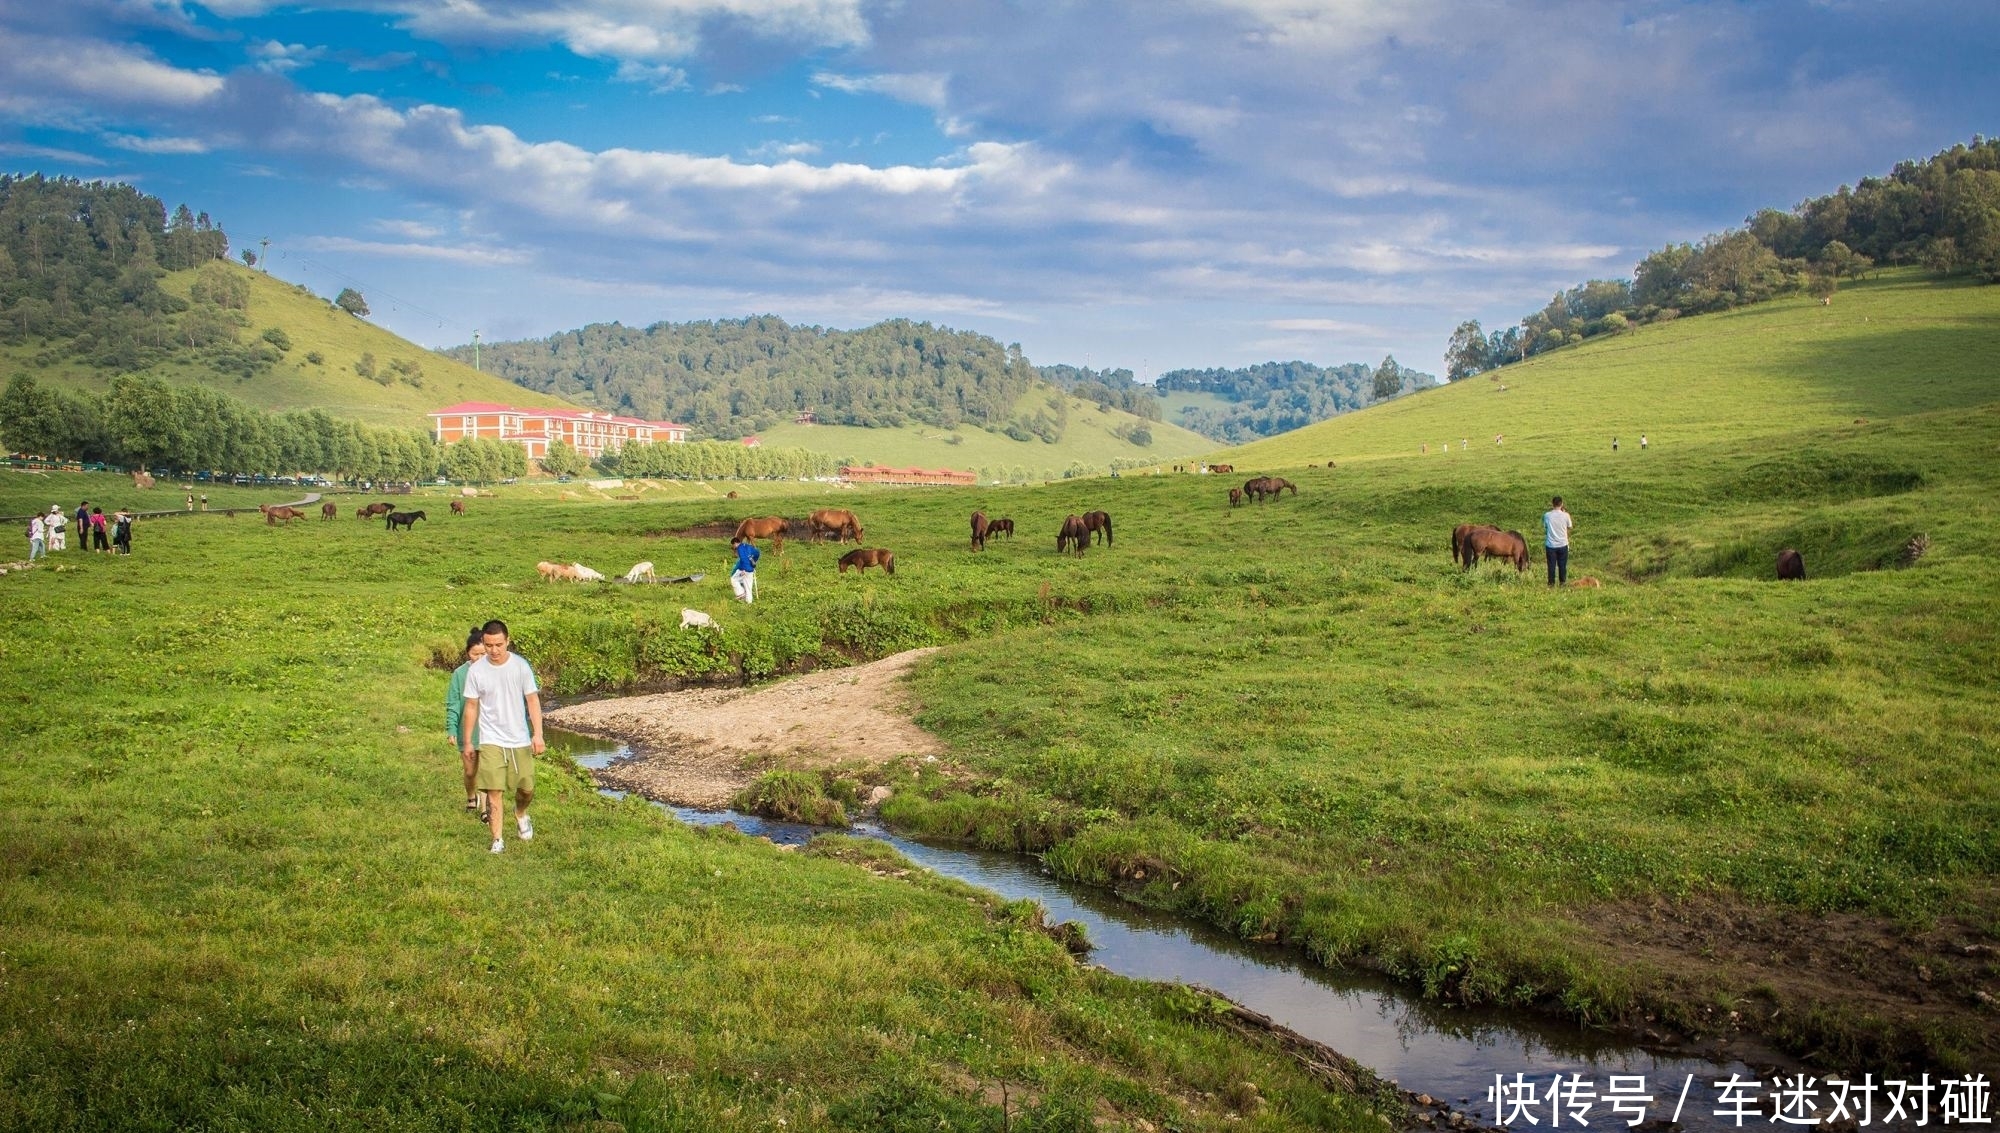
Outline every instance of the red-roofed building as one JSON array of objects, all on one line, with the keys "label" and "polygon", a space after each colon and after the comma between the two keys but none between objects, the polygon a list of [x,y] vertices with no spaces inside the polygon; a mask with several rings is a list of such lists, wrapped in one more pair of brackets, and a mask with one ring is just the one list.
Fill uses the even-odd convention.
[{"label": "red-roofed building", "polygon": [[849,482],[916,485],[976,485],[977,479],[975,472],[944,469],[926,470],[915,468],[896,468],[870,465],[866,466],[844,466],[841,470],[841,477]]},{"label": "red-roofed building", "polygon": [[516,407],[484,402],[463,402],[430,412],[435,439],[443,444],[478,437],[504,440],[523,445],[531,461],[543,459],[552,441],[561,440],[571,445],[586,459],[593,459],[633,443],[684,443],[689,427],[667,421],[651,421],[587,410]]}]

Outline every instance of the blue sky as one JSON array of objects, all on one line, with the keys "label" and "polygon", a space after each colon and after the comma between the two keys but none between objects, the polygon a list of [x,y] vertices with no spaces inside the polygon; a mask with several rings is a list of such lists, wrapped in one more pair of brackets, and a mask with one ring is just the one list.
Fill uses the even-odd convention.
[{"label": "blue sky", "polygon": [[977,330],[1023,346],[1033,361],[1131,367],[1144,379],[1166,369],[1301,358],[1326,364],[1397,359],[1439,373],[1445,338],[1464,317],[1503,327],[1583,279],[1626,275],[1648,249],[1735,226],[1758,207],[1790,204],[1996,128],[2000,3],[1875,0],[1716,2],[1401,0],[1043,0],[321,0],[308,6],[261,0],[0,0],[0,169],[119,180],[216,217],[239,250],[270,239],[269,270],[327,295],[354,285],[383,325],[427,346],[544,335],[599,320],[632,324],[774,313],[792,321],[851,328],[898,315]]}]

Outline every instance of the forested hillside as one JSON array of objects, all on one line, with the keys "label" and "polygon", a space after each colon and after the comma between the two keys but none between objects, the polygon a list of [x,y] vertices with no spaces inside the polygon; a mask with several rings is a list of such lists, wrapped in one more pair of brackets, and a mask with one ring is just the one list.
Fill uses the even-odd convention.
[{"label": "forested hillside", "polygon": [[[1037,376],[1016,346],[1005,346],[983,335],[899,319],[852,331],[793,325],[769,315],[741,319],[657,324],[642,329],[606,322],[536,340],[493,343],[480,348],[484,368],[520,385],[601,409],[688,424],[701,434],[725,438],[750,435],[809,412],[821,423],[877,427],[921,423],[949,429],[962,423],[1054,440],[1061,424],[1047,415],[1016,415],[1015,408]],[[471,346],[446,352],[470,362]]]},{"label": "forested hillside", "polygon": [[1173,423],[1235,445],[1290,431],[1392,397],[1436,384],[1436,376],[1402,367],[1391,356],[1375,367],[1356,362],[1328,368],[1304,361],[1272,362],[1235,369],[1181,369],[1162,374],[1155,383],[1160,393],[1183,392],[1212,394],[1228,403],[1225,407],[1185,406],[1170,417]]},{"label": "forested hillside", "polygon": [[1843,279],[1858,279],[1879,264],[1918,264],[1942,274],[1964,273],[1986,283],[2000,282],[2000,141],[1975,136],[1970,145],[1958,145],[1924,160],[1900,163],[1886,177],[1865,177],[1855,186],[1803,202],[1788,211],[1766,207],[1747,219],[1745,227],[1708,236],[1698,243],[1670,244],[1644,257],[1631,280],[1592,280],[1560,293],[1514,327],[1488,333],[1475,319],[1460,324],[1447,346],[1448,377],[1455,381],[1602,334],[1617,333],[1635,325],[1724,310],[1803,291],[1830,304]]}]

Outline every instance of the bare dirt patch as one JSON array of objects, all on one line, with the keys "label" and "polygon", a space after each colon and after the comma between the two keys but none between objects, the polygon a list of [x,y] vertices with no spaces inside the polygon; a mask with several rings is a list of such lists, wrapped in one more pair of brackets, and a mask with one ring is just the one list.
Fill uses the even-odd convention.
[{"label": "bare dirt patch", "polygon": [[1661,973],[1668,985],[1685,991],[1674,1025],[1689,1032],[1672,1038],[1712,1041],[1758,1034],[1834,1062],[1870,1066],[1933,1063],[1945,1047],[1982,1068],[2000,1066],[2000,948],[1989,934],[1964,921],[1946,918],[1923,930],[1905,929],[1883,918],[1847,913],[1814,913],[1775,909],[1712,897],[1680,901],[1632,901],[1597,907],[1579,926],[1614,954]]},{"label": "bare dirt patch", "polygon": [[636,757],[598,774],[604,784],[677,805],[719,809],[753,780],[757,768],[773,763],[802,770],[857,764],[876,765],[904,756],[938,754],[943,743],[911,722],[916,709],[900,679],[915,661],[936,651],[928,648],[908,651],[864,665],[821,671],[757,688],[684,691],[614,699],[568,706],[547,713],[548,722],[566,729],[615,738],[632,746]]}]

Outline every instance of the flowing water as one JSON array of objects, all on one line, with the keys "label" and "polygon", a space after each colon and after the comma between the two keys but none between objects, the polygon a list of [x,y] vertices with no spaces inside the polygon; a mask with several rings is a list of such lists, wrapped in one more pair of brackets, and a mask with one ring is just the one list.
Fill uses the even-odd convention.
[{"label": "flowing water", "polygon": [[[1651,1096],[1644,1120],[1677,1120],[1690,1131],[1774,1126],[1769,1112],[1777,1083],[1740,1062],[1720,1063],[1654,1054],[1573,1025],[1521,1013],[1449,1007],[1419,999],[1383,980],[1321,968],[1293,949],[1243,941],[1187,917],[1138,907],[1103,889],[1055,879],[1031,856],[922,844],[865,822],[841,832],[881,839],[918,865],[1012,899],[1031,898],[1046,907],[1049,922],[1077,921],[1087,929],[1091,962],[1127,977],[1201,984],[1313,1040],[1325,1043],[1409,1091],[1433,1095],[1482,1123],[1545,1129],[1560,1105],[1560,1128],[1622,1129],[1639,1121],[1639,1095]],[[780,844],[801,844],[827,830],[727,811],[705,811],[657,804],[692,826],[731,824],[741,832]],[[548,729],[549,745],[594,772],[631,753],[611,741]],[[1821,1082],[1817,1116],[1827,1117],[1831,1088]],[[1726,1090],[1733,1076],[1745,1086]]]}]

